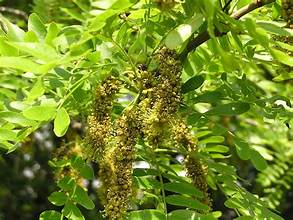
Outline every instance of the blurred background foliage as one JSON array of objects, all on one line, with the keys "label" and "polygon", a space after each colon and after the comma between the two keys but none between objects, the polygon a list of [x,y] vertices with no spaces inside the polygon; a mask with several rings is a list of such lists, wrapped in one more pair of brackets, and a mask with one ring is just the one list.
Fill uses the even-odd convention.
[{"label": "blurred background foliage", "polygon": [[[205,121],[199,121],[199,126],[204,125],[214,129],[221,135],[221,130],[237,131],[238,137],[248,139],[251,146],[261,152],[268,163],[268,168],[261,172],[257,171],[249,160],[240,160],[236,155],[236,150],[233,143],[232,137],[225,133],[226,145],[230,147],[233,156],[224,159],[237,168],[239,176],[247,181],[243,182],[249,191],[259,195],[267,201],[272,209],[278,210],[285,219],[293,219],[293,147],[293,132],[286,120],[282,123],[271,119],[263,120],[249,113],[244,116],[228,116]],[[27,137],[25,142],[12,154],[0,154],[0,220],[14,220],[18,219],[25,220],[37,219],[41,212],[53,207],[46,197],[56,189],[55,176],[52,166],[47,163],[56,155],[57,150],[82,132],[78,129],[85,118],[78,118],[70,124],[69,133],[63,138],[56,138],[52,132],[52,124],[44,126],[36,132]],[[80,24],[84,23],[85,12],[80,9],[86,8],[87,4],[77,6],[72,0],[1,0],[1,13],[12,22],[25,29],[28,15],[33,12],[37,13],[44,22],[64,23],[69,25]],[[231,77],[223,84],[221,80],[216,80],[205,86],[210,89],[211,87],[218,91],[223,91],[221,87],[226,86],[226,95],[221,92],[215,95],[229,96],[229,90],[233,91],[233,95],[244,97],[245,88],[255,87],[255,96],[261,97],[265,94],[261,89],[265,89],[267,95],[273,96],[277,94],[281,96],[293,95],[292,80],[285,80],[278,83],[272,83],[272,79],[279,73],[268,64],[259,64],[257,68],[259,75],[251,75],[252,70],[247,68],[249,79],[241,80],[237,77]],[[100,214],[96,211],[103,208],[98,202],[97,193],[98,183],[94,179],[86,183],[90,196],[96,204],[97,209],[93,211],[81,209],[86,219],[95,219]],[[223,219],[231,219],[235,216],[234,212],[224,207],[224,195],[219,191],[214,191],[213,196],[213,209],[223,211]],[[209,66],[202,67],[200,62],[191,67],[185,65],[185,77],[188,78],[188,72],[195,69],[205,68],[216,75],[222,67],[217,65],[215,60],[210,62]],[[271,101],[271,107],[276,109],[276,113],[269,109],[253,109],[261,115],[278,114],[278,108],[283,108]],[[83,109],[76,109],[81,112],[86,111],[88,102],[81,97],[85,105]],[[186,96],[186,102],[196,101],[193,96]],[[204,54],[208,57],[198,57],[203,60],[209,59],[210,54]],[[197,99],[209,99],[198,94]],[[194,119],[190,117],[190,123],[194,123]],[[197,111],[204,107],[196,106]],[[206,47],[213,47],[212,42]],[[96,15],[93,10],[91,16]],[[135,33],[135,24],[132,29]],[[216,102],[210,101],[213,106]],[[224,40],[219,44],[225,44]],[[253,86],[250,80],[254,80]],[[81,107],[73,103],[73,106]],[[213,125],[222,125],[219,127]]]}]

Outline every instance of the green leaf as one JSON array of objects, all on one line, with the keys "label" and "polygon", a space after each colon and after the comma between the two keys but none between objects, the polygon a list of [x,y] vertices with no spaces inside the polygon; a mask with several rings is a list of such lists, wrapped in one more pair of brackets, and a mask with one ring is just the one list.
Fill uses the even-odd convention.
[{"label": "green leaf", "polygon": [[45,25],[43,23],[37,14],[34,13],[30,15],[28,21],[28,30],[33,31],[37,35],[39,39],[44,40],[46,36],[47,33]]},{"label": "green leaf", "polygon": [[6,121],[11,123],[16,124],[23,126],[31,126],[35,125],[35,121],[31,120],[30,120],[26,118],[21,114],[16,112],[3,111],[1,112],[0,113],[0,118]]},{"label": "green leaf", "polygon": [[222,145],[217,145],[213,146],[207,146],[205,149],[206,151],[211,152],[215,152],[224,153],[229,152],[229,147]]},{"label": "green leaf", "polygon": [[278,82],[286,80],[293,79],[293,71],[287,72],[288,71],[284,72],[272,79],[275,81]]},{"label": "green leaf", "polygon": [[3,21],[3,22],[7,28],[7,34],[8,40],[15,41],[23,41],[25,33],[23,30],[16,25],[12,23],[3,17],[1,15],[1,21]]},{"label": "green leaf", "polygon": [[160,189],[161,187],[160,181],[159,183],[156,179],[154,179],[149,177],[145,177],[143,176],[141,177],[134,177],[134,181],[135,185],[142,189]]},{"label": "green leaf", "polygon": [[0,54],[4,56],[18,56],[18,50],[12,46],[6,41],[5,37],[2,37],[1,35],[0,40]]},{"label": "green leaf", "polygon": [[46,43],[50,45],[53,45],[53,40],[57,37],[60,30],[59,29],[57,25],[55,24],[57,23],[51,23],[48,28],[48,30],[45,40]]},{"label": "green leaf", "polygon": [[55,112],[56,114],[56,108],[52,106],[33,106],[23,111],[23,114],[26,118],[38,121],[48,121],[54,118]]},{"label": "green leaf", "polygon": [[75,185],[75,181],[71,178],[67,176],[65,176],[65,177],[58,181],[57,183],[58,187],[66,191],[72,191]]},{"label": "green leaf", "polygon": [[94,179],[94,172],[92,168],[92,167],[87,164],[83,164],[85,165],[80,169],[80,172],[81,176],[88,180],[90,180]]},{"label": "green leaf", "polygon": [[83,22],[85,21],[85,17],[77,10],[75,9],[65,8],[61,8],[61,10],[67,14],[72,18],[78,21]]},{"label": "green leaf", "polygon": [[54,133],[57,135],[55,136],[61,137],[65,134],[69,126],[70,122],[70,118],[65,108],[62,107],[62,108],[58,110],[54,121]]},{"label": "green leaf", "polygon": [[199,141],[199,144],[204,145],[202,144],[215,143],[220,143],[224,142],[225,138],[222,136],[212,136],[207,138],[206,138]]},{"label": "green leaf", "polygon": [[198,75],[196,76],[195,76],[191,78],[186,82],[183,84],[181,90],[183,94],[184,92],[184,94],[192,91],[198,88],[203,84],[204,80],[205,80],[203,75]]},{"label": "green leaf", "polygon": [[73,168],[79,171],[84,165],[85,163],[84,159],[78,156],[74,155],[73,155],[71,159],[71,164]]},{"label": "green leaf", "polygon": [[7,68],[11,68],[21,70],[27,72],[34,72],[40,68],[40,65],[28,59],[19,57],[6,57],[2,56],[4,57],[0,57],[0,67]]},{"label": "green leaf", "polygon": [[90,210],[94,209],[95,205],[94,204],[90,198],[85,190],[81,187],[77,185],[74,196],[74,200],[85,208]]},{"label": "green leaf", "polygon": [[17,135],[16,133],[11,130],[4,128],[0,128],[0,140],[16,141]]},{"label": "green leaf", "polygon": [[255,220],[255,217],[249,216],[241,216],[234,219],[235,220]]},{"label": "green leaf", "polygon": [[166,202],[169,204],[174,205],[181,206],[198,210],[209,210],[209,206],[206,205],[202,203],[197,200],[190,197],[187,197],[179,195],[171,195],[166,197]]},{"label": "green leaf", "polygon": [[71,73],[64,69],[57,67],[55,68],[54,69],[54,70],[56,73],[57,74],[64,79],[67,80],[71,77]]},{"label": "green leaf", "polygon": [[264,29],[265,30],[273,34],[279,35],[282,36],[290,36],[290,32],[283,28],[279,26],[277,22],[269,21],[261,21],[257,22],[257,25]]},{"label": "green leaf", "polygon": [[50,46],[43,43],[39,43],[23,42],[9,42],[10,45],[13,46],[21,51],[25,52],[26,53],[46,62],[58,60],[59,58],[55,50],[55,49]]},{"label": "green leaf", "polygon": [[40,214],[39,220],[61,220],[62,218],[61,212],[60,214],[59,212],[52,210],[48,210],[43,212]]},{"label": "green leaf", "polygon": [[53,192],[48,198],[49,201],[53,204],[57,206],[63,206],[66,202],[68,198],[68,196],[63,192]]},{"label": "green leaf", "polygon": [[264,170],[265,168],[266,170],[267,164],[266,160],[262,157],[260,153],[255,150],[252,150],[251,155],[251,161],[256,169],[260,171]]},{"label": "green leaf", "polygon": [[207,91],[202,94],[194,98],[195,103],[196,102],[211,103],[216,103],[221,100],[223,99],[223,94],[217,91]]},{"label": "green leaf", "polygon": [[248,143],[241,139],[235,136],[234,138],[234,142],[236,147],[236,151],[239,157],[243,160],[247,160],[251,158],[251,154],[252,152],[250,146],[249,147]]},{"label": "green leaf", "polygon": [[242,114],[246,112],[250,109],[250,105],[248,103],[240,102],[237,102],[233,103],[225,104],[217,106],[210,110],[205,113],[207,115],[216,115],[231,116],[238,115]]},{"label": "green leaf", "polygon": [[276,49],[272,48],[271,49],[270,48],[271,52],[271,53],[274,58],[280,62],[284,64],[292,67],[293,65],[293,57],[288,55],[288,54]]},{"label": "green leaf", "polygon": [[133,211],[128,213],[126,217],[126,220],[139,220],[137,219],[146,220],[166,220],[166,218],[164,214],[160,211],[159,210],[145,209],[146,210]]},{"label": "green leaf", "polygon": [[191,210],[177,210],[170,212],[168,215],[168,220],[215,220],[219,218],[214,217],[213,214],[201,214]]},{"label": "green leaf", "polygon": [[31,31],[27,31],[25,34],[24,41],[27,42],[39,42],[39,41],[38,37],[35,32]]},{"label": "green leaf", "polygon": [[168,191],[175,192],[181,194],[186,194],[194,196],[201,198],[203,198],[203,193],[194,186],[192,184],[181,182],[172,182],[170,183],[165,183],[164,185],[164,189]]},{"label": "green leaf", "polygon": [[202,25],[204,21],[204,17],[200,14],[198,14],[188,22],[184,24],[182,24],[177,27],[168,34],[165,40],[165,42],[166,46],[170,49],[174,49],[181,44],[187,40],[194,32],[198,30],[198,28]]},{"label": "green leaf", "polygon": [[237,198],[232,197],[225,201],[225,203],[224,203],[226,207],[233,209],[248,209],[248,208],[243,199]]},{"label": "green leaf", "polygon": [[43,79],[41,78],[39,78],[33,87],[28,95],[28,101],[32,101],[41,96],[44,94],[45,90],[43,82]]},{"label": "green leaf", "polygon": [[73,220],[85,220],[85,219],[81,212],[77,206],[70,202],[68,202],[68,204],[67,202],[62,210],[62,212],[68,219]]}]

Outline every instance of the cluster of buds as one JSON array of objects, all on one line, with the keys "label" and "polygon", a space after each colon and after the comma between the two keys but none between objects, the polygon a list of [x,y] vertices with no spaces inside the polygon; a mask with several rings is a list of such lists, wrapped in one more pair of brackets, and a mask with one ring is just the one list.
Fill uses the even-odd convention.
[{"label": "cluster of buds", "polygon": [[282,0],[282,6],[283,12],[283,16],[287,23],[287,25],[289,28],[293,28],[293,4],[292,0]]}]

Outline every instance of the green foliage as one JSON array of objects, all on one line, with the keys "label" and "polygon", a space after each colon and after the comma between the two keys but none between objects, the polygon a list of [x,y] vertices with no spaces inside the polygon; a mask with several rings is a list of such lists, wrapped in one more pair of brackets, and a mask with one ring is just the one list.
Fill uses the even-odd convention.
[{"label": "green foliage", "polygon": [[[292,46],[281,38],[291,39],[293,33],[280,16],[281,6],[278,1],[250,12],[238,21],[230,16],[233,10],[238,10],[251,1],[186,0],[182,2],[173,1],[93,0],[56,1],[52,0],[34,0],[33,12],[28,18],[26,31],[1,16],[0,49],[0,148],[5,152],[20,151],[27,140],[47,124],[53,124],[54,139],[63,141],[48,161],[55,174],[57,188],[47,198],[56,208],[49,207],[40,214],[40,220],[63,219],[86,219],[87,212],[96,208],[100,213],[96,219],[105,219],[109,212],[120,213],[116,216],[123,219],[175,220],[218,219],[226,212],[219,208],[216,199],[212,205],[210,199],[221,197],[222,205],[233,211],[235,219],[281,219],[286,193],[291,189],[293,181],[292,158],[292,92]],[[96,195],[88,194],[86,181],[100,183]],[[170,66],[183,71],[179,75],[169,70]],[[249,172],[254,172],[257,181],[249,179]],[[94,137],[89,141],[88,132],[94,130]],[[80,124],[79,132],[75,132],[75,124]],[[115,188],[110,179],[120,184]],[[228,2],[226,13],[221,9]],[[116,79],[120,86],[108,79]],[[93,140],[99,142],[93,147]],[[190,51],[186,57],[186,48]]]}]

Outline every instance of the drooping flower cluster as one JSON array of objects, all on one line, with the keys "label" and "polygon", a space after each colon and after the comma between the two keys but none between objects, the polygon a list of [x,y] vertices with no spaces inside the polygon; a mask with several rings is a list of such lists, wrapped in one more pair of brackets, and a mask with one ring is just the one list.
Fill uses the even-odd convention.
[{"label": "drooping flower cluster", "polygon": [[132,195],[132,165],[134,161],[135,157],[135,149],[134,149],[139,133],[138,126],[136,122],[136,113],[135,109],[130,109],[125,112],[117,121],[116,126],[116,146],[110,153],[111,169],[112,169],[110,178],[107,182],[107,186],[106,199],[107,202],[105,207],[107,215],[112,219],[119,219],[123,213],[127,210],[129,200]]},{"label": "drooping flower cluster", "polygon": [[155,56],[154,59],[158,66],[156,70],[150,74],[146,71],[142,71],[141,75],[149,77],[145,79],[142,76],[143,94],[138,105],[141,111],[140,113],[142,124],[142,131],[150,145],[152,146],[160,144],[165,138],[166,133],[170,118],[177,110],[182,99],[180,91],[181,83],[180,85],[181,65],[174,52],[163,47]]},{"label": "drooping flower cluster", "polygon": [[208,191],[208,186],[206,181],[207,171],[207,167],[204,166],[201,161],[200,161],[196,159],[192,156],[194,153],[198,152],[196,141],[190,133],[186,124],[183,120],[177,119],[176,118],[173,122],[172,130],[175,143],[184,147],[188,152],[188,153],[185,159],[185,165],[187,172],[187,176],[191,178],[192,180],[193,185],[194,185],[200,190],[204,193],[204,199],[201,201],[210,206],[211,204],[210,197]]},{"label": "drooping flower cluster", "polygon": [[206,175],[206,171],[203,167],[202,163],[192,157],[191,154],[197,151],[196,142],[192,137],[183,119],[181,119],[178,113],[179,106],[182,101],[181,86],[181,74],[182,66],[175,52],[165,48],[161,48],[153,57],[154,66],[156,66],[155,70],[149,72],[144,65],[139,67],[137,75],[132,78],[139,90],[139,96],[135,102],[130,106],[125,109],[119,118],[112,122],[110,116],[113,100],[113,95],[118,92],[121,82],[114,78],[110,78],[103,82],[97,89],[93,114],[89,117],[88,128],[88,139],[91,147],[89,149],[88,158],[99,162],[99,174],[104,186],[104,195],[106,215],[111,219],[121,219],[123,214],[127,209],[129,205],[129,201],[133,193],[132,184],[132,165],[135,159],[135,146],[139,138],[144,140],[147,146],[153,148],[164,145],[171,142],[178,146],[183,147],[187,150],[188,154],[186,158],[185,166],[189,177],[191,177],[195,186],[202,190],[205,195],[204,203],[209,204],[209,197],[207,192]]},{"label": "drooping flower cluster", "polygon": [[108,77],[103,83],[103,84],[98,87],[95,94],[95,100],[94,107],[92,115],[88,119],[88,140],[91,146],[86,152],[86,156],[94,161],[96,161],[100,159],[100,157],[104,155],[105,148],[107,144],[107,139],[110,135],[112,126],[111,119],[111,113],[113,102],[113,96],[118,92],[121,85],[120,81],[113,77]]},{"label": "drooping flower cluster", "polygon": [[134,148],[138,134],[137,124],[135,123],[136,117],[134,109],[126,110],[114,124],[111,120],[111,113],[113,102],[114,94],[117,93],[121,85],[121,82],[113,77],[108,77],[97,89],[95,99],[94,107],[92,115],[88,119],[88,140],[90,147],[87,148],[86,157],[99,163],[99,176],[104,185],[103,190],[103,194],[105,202],[105,209],[107,216],[111,219],[120,219],[122,215],[126,210],[128,206],[128,201],[132,194],[132,164],[134,160]]}]

